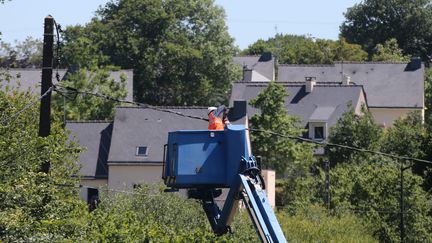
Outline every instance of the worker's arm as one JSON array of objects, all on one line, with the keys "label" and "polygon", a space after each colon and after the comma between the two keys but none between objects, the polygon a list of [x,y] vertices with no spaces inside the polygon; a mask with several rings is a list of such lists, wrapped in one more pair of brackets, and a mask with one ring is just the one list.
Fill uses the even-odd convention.
[{"label": "worker's arm", "polygon": [[226,111],[226,107],[223,105],[221,105],[221,107],[220,105],[214,113],[215,116],[218,117],[222,117],[222,114]]}]

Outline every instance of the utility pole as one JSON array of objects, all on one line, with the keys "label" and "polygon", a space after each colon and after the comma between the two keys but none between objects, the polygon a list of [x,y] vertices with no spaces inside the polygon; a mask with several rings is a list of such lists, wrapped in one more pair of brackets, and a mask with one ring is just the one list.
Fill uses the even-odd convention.
[{"label": "utility pole", "polygon": [[331,202],[330,193],[330,163],[329,161],[325,161],[324,163],[325,175],[325,194],[326,192],[325,198],[325,202],[328,210],[330,210],[330,200]]},{"label": "utility pole", "polygon": [[404,182],[404,177],[403,172],[404,174],[403,162],[401,162],[400,165],[400,242],[403,243],[405,242],[405,232],[404,213],[404,190],[403,186]]},{"label": "utility pole", "polygon": [[400,242],[403,243],[405,242],[405,226],[404,215],[405,211],[404,198],[404,171],[412,167],[412,165],[410,166],[404,167],[404,164],[402,160],[400,163]]},{"label": "utility pole", "polygon": [[[53,59],[54,27],[54,20],[52,16],[48,15],[44,21],[44,29],[43,52],[43,57],[41,91],[41,95],[44,95],[52,86]],[[51,116],[50,118],[51,104],[51,91],[41,99],[40,112],[39,135],[41,137],[46,137],[50,135],[50,124]],[[49,173],[50,163],[48,159],[41,166],[41,171],[45,173]]]}]

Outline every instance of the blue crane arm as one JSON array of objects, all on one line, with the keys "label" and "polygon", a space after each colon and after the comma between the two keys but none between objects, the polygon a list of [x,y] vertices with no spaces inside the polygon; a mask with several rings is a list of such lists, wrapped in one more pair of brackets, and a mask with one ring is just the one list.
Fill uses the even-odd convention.
[{"label": "blue crane arm", "polygon": [[270,205],[266,196],[265,190],[261,188],[259,184],[255,184],[251,182],[251,180],[244,175],[239,175],[242,187],[243,187],[242,198],[253,222],[256,230],[262,242],[287,242],[277,219]]}]

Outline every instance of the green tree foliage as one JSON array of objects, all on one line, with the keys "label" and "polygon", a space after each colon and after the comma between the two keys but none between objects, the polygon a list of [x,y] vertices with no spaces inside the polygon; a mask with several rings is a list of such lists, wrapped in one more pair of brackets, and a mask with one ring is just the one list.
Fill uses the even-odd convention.
[{"label": "green tree foliage", "polygon": [[256,233],[246,212],[238,213],[235,218],[233,226],[234,234],[230,234],[219,237],[213,234],[205,214],[197,200],[187,199],[174,193],[167,193],[163,192],[163,188],[155,186],[143,185],[131,193],[122,194],[109,191],[102,199],[101,203],[97,209],[93,211],[89,218],[87,231],[88,241],[105,242],[134,242],[139,241],[150,242],[154,241],[161,242],[254,242],[258,241]]},{"label": "green tree foliage", "polygon": [[[66,92],[63,96],[57,93],[53,96],[53,107],[58,116],[62,116],[63,112],[66,112],[66,120],[111,120],[114,118],[115,106],[119,104],[114,101],[94,96],[77,94],[72,91],[63,90]],[[70,87],[82,91],[96,93],[108,96],[117,99],[123,99],[127,96],[126,83],[126,77],[123,75],[120,76],[120,82],[116,81],[112,78],[110,78],[110,70],[107,68],[100,69],[96,68],[91,70],[81,69],[74,73],[67,74],[67,80],[62,80],[60,84],[63,87]]]},{"label": "green tree foliage", "polygon": [[[97,11],[96,17],[84,27],[77,26],[67,28],[65,35],[65,41],[64,51],[67,63],[87,67],[94,65],[114,65],[129,69],[134,69],[134,82],[135,96],[138,101],[161,105],[204,105],[222,103],[227,99],[232,80],[240,78],[240,70],[233,64],[232,56],[235,51],[233,40],[228,34],[224,19],[224,13],[223,9],[215,5],[213,0],[187,1],[172,0],[168,1],[138,0],[118,0],[109,2]],[[81,55],[82,51],[86,56]]]},{"label": "green tree foliage", "polygon": [[405,55],[420,55],[424,61],[429,61],[428,57],[432,50],[432,38],[431,34],[432,22],[432,7],[429,0],[414,0],[410,1],[400,0],[387,1],[379,0],[365,0],[348,9],[345,15],[346,19],[340,28],[342,37],[346,38],[348,42],[359,44],[372,55],[374,47],[378,44],[381,44],[393,38],[397,40]]},{"label": "green tree foliage", "polygon": [[426,68],[425,71],[425,80],[424,85],[425,83],[425,89],[424,94],[426,111],[425,112],[425,120],[427,124],[431,125],[432,123],[432,77],[432,68]]},{"label": "green tree foliage", "polygon": [[[331,204],[334,211],[352,211],[366,220],[372,225],[373,235],[382,242],[398,242],[400,231],[400,176],[399,165],[393,161],[386,161],[385,159],[377,157],[372,157],[361,163],[348,163],[340,164],[331,170],[331,191],[332,199]],[[431,239],[432,235],[432,219],[431,214],[430,195],[421,188],[422,178],[413,174],[408,169],[404,173],[404,194],[406,234],[406,242],[425,242]]]},{"label": "green tree foliage", "polygon": [[[69,239],[79,239],[81,226],[78,215],[85,210],[84,204],[79,201],[77,195],[77,189],[59,186],[65,184],[74,185],[78,180],[71,177],[77,173],[78,168],[75,163],[78,157],[78,146],[68,140],[66,131],[62,128],[60,123],[54,122],[51,129],[51,135],[45,138],[38,137],[38,122],[34,121],[39,115],[38,106],[27,106],[32,102],[38,102],[38,100],[28,92],[23,92],[7,87],[8,76],[2,72],[0,79],[0,106],[0,241],[11,242],[30,242],[63,241]],[[46,159],[50,160],[51,168],[48,174],[40,172],[40,168]],[[26,107],[30,107],[20,113]]]},{"label": "green tree foliage", "polygon": [[25,41],[19,42],[15,41],[13,46],[9,43],[4,42],[0,40],[0,67],[7,68],[37,68],[42,66],[42,48],[43,44],[40,39],[35,39],[31,37],[27,37]]},{"label": "green tree foliage", "polygon": [[[379,150],[380,146],[380,142],[382,135],[382,129],[376,124],[372,115],[365,107],[362,107],[362,114],[357,114],[352,106],[350,106],[349,110],[340,118],[335,126],[330,129],[329,142],[354,147],[372,150]],[[362,153],[358,153],[352,150],[336,147],[326,147],[326,153],[332,166],[338,163],[345,163],[363,159],[369,156],[369,154]]]},{"label": "green tree foliage", "polygon": [[322,179],[319,173],[315,174],[308,173],[300,174],[290,173],[283,178],[276,181],[276,196],[275,200],[277,206],[283,208],[287,211],[295,214],[306,205],[319,204],[323,202],[322,191],[317,188],[321,185],[320,180],[324,180]]},{"label": "green tree foliage", "polygon": [[248,47],[247,49],[243,50],[242,54],[247,55],[259,55],[265,52],[271,52],[278,57],[279,63],[292,64],[330,64],[336,61],[348,60],[349,61],[364,61],[367,57],[367,53],[362,50],[361,46],[348,43],[343,39],[336,41],[321,39],[315,39],[305,36],[276,34],[278,35],[265,41],[263,40],[259,40]]},{"label": "green tree foliage", "polygon": [[[431,146],[432,142],[431,138],[430,125],[424,124],[420,112],[409,113],[408,116],[398,119],[394,124],[394,126],[387,129],[384,134],[384,138],[382,141],[382,151],[398,155],[422,159],[431,160],[432,156]],[[415,162],[412,169],[413,173],[423,177],[424,181],[423,185],[425,190],[429,190],[432,188],[431,171],[432,166],[425,163]]]},{"label": "green tree foliage", "polygon": [[423,124],[421,114],[418,112],[414,113],[410,113],[405,117],[400,118],[396,120],[392,127],[386,129],[384,134],[384,138],[382,141],[382,151],[385,152],[409,157],[420,158],[424,158],[425,156],[423,149],[423,145],[426,138],[427,132]]},{"label": "green tree foliage", "polygon": [[290,242],[378,242],[372,236],[372,227],[358,217],[350,213],[343,213],[336,215],[331,215],[322,207],[311,205],[302,208],[294,215],[284,212],[279,212],[278,217],[283,231],[286,232],[287,241]]},{"label": "green tree foliage", "polygon": [[410,56],[404,56],[402,52],[402,49],[400,49],[396,39],[392,38],[384,43],[385,44],[377,44],[375,48],[374,53],[372,57],[372,61],[378,61],[397,62],[409,62],[410,60]]},{"label": "green tree foliage", "polygon": [[[251,135],[251,139],[254,155],[258,156],[262,156],[263,162],[263,166],[270,169],[274,169],[279,174],[283,174],[287,172],[298,175],[306,175],[311,166],[313,154],[312,147],[308,144],[300,144],[292,140],[266,132],[260,132],[254,131]],[[283,135],[294,136],[302,136],[304,130],[299,127],[299,118],[288,115],[285,106],[285,97],[288,95],[285,90],[284,87],[274,82],[270,82],[267,88],[262,91],[256,98],[250,101],[251,105],[261,110],[261,114],[254,115],[251,119],[251,127],[256,130],[277,132]]]}]

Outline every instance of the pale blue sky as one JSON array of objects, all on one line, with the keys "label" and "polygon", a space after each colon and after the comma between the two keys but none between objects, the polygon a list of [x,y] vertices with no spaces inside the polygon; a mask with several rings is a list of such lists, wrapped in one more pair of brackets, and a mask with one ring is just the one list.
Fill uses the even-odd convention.
[{"label": "pale blue sky", "polygon": [[[259,39],[265,39],[274,36],[276,32],[286,34],[309,35],[316,38],[337,39],[340,25],[344,21],[343,13],[350,7],[362,0],[300,0],[295,1],[287,0],[216,0],[216,4],[225,8],[229,32],[235,39],[236,43],[242,50]],[[4,41],[11,43],[15,40],[23,41],[27,36],[42,38],[43,30],[43,18],[50,13],[62,26],[88,23],[99,6],[105,4],[109,0],[75,0],[71,1],[61,0],[13,0],[0,6],[0,30],[2,34],[0,38]]]}]

